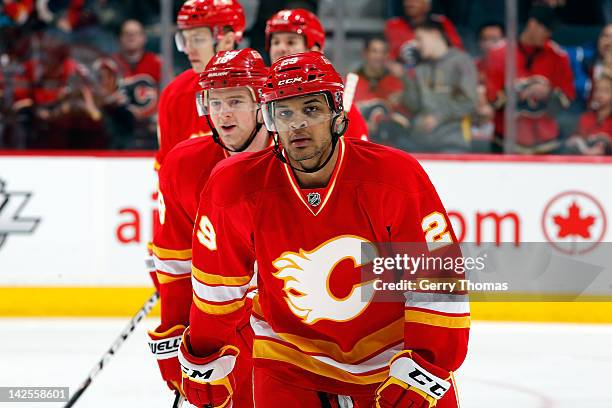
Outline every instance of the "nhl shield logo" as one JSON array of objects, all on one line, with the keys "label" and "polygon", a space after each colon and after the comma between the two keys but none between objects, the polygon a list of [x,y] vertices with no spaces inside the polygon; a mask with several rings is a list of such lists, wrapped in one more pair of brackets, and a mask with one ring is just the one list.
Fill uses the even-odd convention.
[{"label": "nhl shield logo", "polygon": [[308,193],[307,198],[308,204],[314,207],[319,206],[321,203],[321,197],[319,193],[317,192],[310,192],[312,193]]}]

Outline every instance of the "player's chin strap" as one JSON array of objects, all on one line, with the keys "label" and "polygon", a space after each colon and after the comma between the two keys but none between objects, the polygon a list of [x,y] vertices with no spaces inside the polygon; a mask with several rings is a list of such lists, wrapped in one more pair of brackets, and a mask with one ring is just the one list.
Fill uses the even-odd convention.
[{"label": "player's chin strap", "polygon": [[277,133],[273,134],[274,145],[273,152],[276,157],[295,171],[309,174],[318,172],[328,164],[334,155],[335,149],[340,137],[345,133],[348,127],[349,118],[344,117],[341,122],[339,129],[337,123],[342,113],[337,113],[333,116],[330,127],[332,138],[332,147],[329,155],[323,163],[313,169],[300,169],[293,166],[291,164],[284,155],[280,146]]},{"label": "player's chin strap", "polygon": [[224,149],[229,152],[234,153],[238,153],[242,152],[248,148],[251,144],[261,129],[264,124],[258,122],[248,138],[239,148],[235,149],[230,148],[224,144],[218,132],[210,120],[208,115],[206,115],[207,121],[212,133],[213,140]]}]

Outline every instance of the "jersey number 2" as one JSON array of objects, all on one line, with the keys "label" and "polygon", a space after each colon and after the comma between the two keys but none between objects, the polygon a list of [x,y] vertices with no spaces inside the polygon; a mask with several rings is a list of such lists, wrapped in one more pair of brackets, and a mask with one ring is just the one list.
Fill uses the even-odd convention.
[{"label": "jersey number 2", "polygon": [[[432,213],[424,217],[421,224],[425,235],[425,239],[427,243],[452,243],[452,236],[447,230],[447,223],[443,214],[439,212],[432,212]],[[437,249],[441,246],[436,244],[435,248],[429,248],[432,249]]]}]

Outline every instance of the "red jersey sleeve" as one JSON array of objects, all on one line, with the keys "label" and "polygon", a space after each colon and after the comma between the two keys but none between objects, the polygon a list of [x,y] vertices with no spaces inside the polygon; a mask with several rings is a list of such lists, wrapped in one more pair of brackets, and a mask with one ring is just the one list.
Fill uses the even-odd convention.
[{"label": "red jersey sleeve", "polygon": [[181,204],[177,194],[180,189],[176,185],[180,179],[171,160],[168,165],[161,168],[159,174],[159,190],[158,194],[159,218],[159,223],[154,236],[152,250],[158,280],[160,284],[159,288],[161,303],[161,332],[179,324],[188,325],[191,300],[191,238],[193,227],[191,218]]},{"label": "red jersey sleeve", "polygon": [[[469,303],[466,292],[457,289],[452,291],[444,291],[428,292],[419,290],[407,292],[404,313],[404,347],[417,353],[428,362],[448,371],[454,371],[461,365],[466,355],[469,336],[470,318]],[[408,196],[396,212],[391,228],[391,242],[420,242],[429,249],[425,251],[430,256],[436,256],[458,258],[461,254],[450,221],[434,187],[421,167],[415,161],[419,191]],[[443,272],[434,276],[447,280],[457,281],[464,278],[463,274],[453,270]],[[421,231],[418,236],[415,240],[415,231]],[[433,276],[421,276],[426,279]]]},{"label": "red jersey sleeve", "polygon": [[229,344],[233,344],[237,326],[244,317],[247,291],[252,278],[255,259],[254,247],[251,238],[252,234],[250,210],[242,201],[231,203],[220,203],[218,197],[223,194],[222,190],[231,183],[223,177],[218,177],[222,171],[215,170],[201,195],[196,222],[193,233],[193,265],[192,269],[193,299],[190,317],[190,341],[193,352],[200,356],[207,356]]}]

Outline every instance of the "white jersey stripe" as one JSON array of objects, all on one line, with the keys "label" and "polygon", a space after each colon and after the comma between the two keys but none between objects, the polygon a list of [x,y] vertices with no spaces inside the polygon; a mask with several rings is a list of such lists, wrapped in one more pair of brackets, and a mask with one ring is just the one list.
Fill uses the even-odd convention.
[{"label": "white jersey stripe", "polygon": [[248,284],[241,286],[210,286],[202,283],[192,276],[192,285],[194,293],[201,299],[208,302],[218,302],[216,303],[235,301],[241,300],[248,289],[250,285]]},{"label": "white jersey stripe", "polygon": [[467,295],[457,295],[433,293],[408,292],[406,295],[406,299],[405,306],[430,310],[436,312],[455,314],[466,314],[470,312],[469,299]]},{"label": "white jersey stripe", "polygon": [[172,275],[189,275],[191,272],[191,260],[165,260],[161,259],[156,256],[153,256],[155,267],[160,272]]}]

